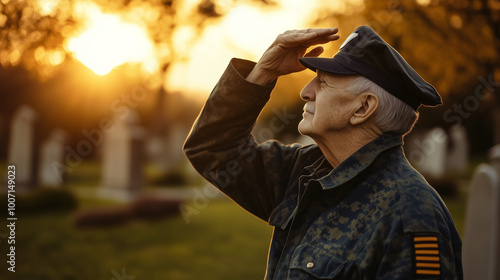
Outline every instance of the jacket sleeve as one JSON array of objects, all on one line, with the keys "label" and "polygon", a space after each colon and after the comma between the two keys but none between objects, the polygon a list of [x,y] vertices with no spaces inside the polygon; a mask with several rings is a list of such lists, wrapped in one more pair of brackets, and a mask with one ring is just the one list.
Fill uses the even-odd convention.
[{"label": "jacket sleeve", "polygon": [[377,232],[385,232],[383,238],[381,238],[383,246],[377,249],[381,252],[380,262],[376,270],[376,279],[463,279],[463,273],[460,259],[461,245],[454,242],[454,238],[452,233],[445,229],[438,231],[410,231],[404,232],[402,226],[394,216],[385,217],[386,223],[379,223],[379,228],[375,230],[375,237]]},{"label": "jacket sleeve", "polygon": [[283,199],[294,162],[300,152],[299,145],[288,146],[275,141],[268,141],[262,144],[258,145],[251,134],[255,122],[262,109],[269,99],[274,84],[266,87],[248,82],[245,78],[253,68],[255,63],[238,59],[233,59],[210,95],[202,111],[198,117],[184,145],[184,151],[194,168],[206,179],[245,209],[263,220],[268,221],[271,212]]}]

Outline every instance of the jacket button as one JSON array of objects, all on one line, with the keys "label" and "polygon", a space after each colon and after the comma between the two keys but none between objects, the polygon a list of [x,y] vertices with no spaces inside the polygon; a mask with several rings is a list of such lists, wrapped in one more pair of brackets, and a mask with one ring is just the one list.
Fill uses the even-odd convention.
[{"label": "jacket button", "polygon": [[309,268],[313,268],[314,267],[314,263],[312,262],[308,262],[310,263],[307,263],[306,267]]}]

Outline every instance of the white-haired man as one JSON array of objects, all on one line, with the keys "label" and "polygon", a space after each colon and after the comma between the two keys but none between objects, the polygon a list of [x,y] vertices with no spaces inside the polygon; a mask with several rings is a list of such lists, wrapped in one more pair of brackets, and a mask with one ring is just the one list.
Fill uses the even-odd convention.
[{"label": "white-haired man", "polygon": [[[417,109],[420,105],[433,106],[441,104],[441,98],[434,88],[420,77],[397,52],[368,27],[362,26],[355,30],[346,40],[333,58],[318,58],[323,51],[322,47],[317,47],[306,53],[308,47],[339,39],[337,28],[298,30],[287,31],[279,36],[257,63],[233,59],[210,96],[186,142],[184,149],[193,166],[208,180],[245,209],[275,227],[269,253],[266,279],[462,279],[461,242],[448,210],[438,195],[419,173],[412,168],[403,154],[402,139],[412,128],[418,117]],[[254,123],[268,99],[276,80],[279,76],[303,70],[307,67],[318,74],[301,92],[301,98],[306,101],[302,120],[298,128],[300,133],[311,137],[317,145],[284,145],[274,140],[257,145],[251,133]]]}]

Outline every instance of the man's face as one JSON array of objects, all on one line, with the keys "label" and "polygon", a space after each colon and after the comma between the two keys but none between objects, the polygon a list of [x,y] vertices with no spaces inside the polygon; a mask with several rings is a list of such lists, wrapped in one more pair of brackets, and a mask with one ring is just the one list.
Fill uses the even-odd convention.
[{"label": "man's face", "polygon": [[340,131],[349,127],[352,114],[356,111],[355,102],[357,96],[345,90],[357,76],[353,75],[346,75],[326,74],[325,72],[317,71],[317,76],[313,79],[305,86],[300,95],[302,99],[306,101],[304,108],[303,118],[298,127],[300,134],[307,135],[314,139],[325,137],[331,132]]}]

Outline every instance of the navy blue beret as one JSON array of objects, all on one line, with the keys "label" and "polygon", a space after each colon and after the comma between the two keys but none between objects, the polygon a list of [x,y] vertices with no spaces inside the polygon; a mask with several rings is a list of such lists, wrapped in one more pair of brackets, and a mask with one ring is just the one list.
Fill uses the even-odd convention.
[{"label": "navy blue beret", "polygon": [[304,57],[299,59],[304,66],[314,71],[319,70],[329,73],[337,74],[356,75],[362,75],[386,90],[391,94],[417,110],[420,105],[431,106],[436,106],[442,104],[441,98],[435,88],[420,77],[416,72],[404,59],[400,54],[380,37],[374,30],[367,26],[361,26],[349,35],[333,58],[311,57]]}]

